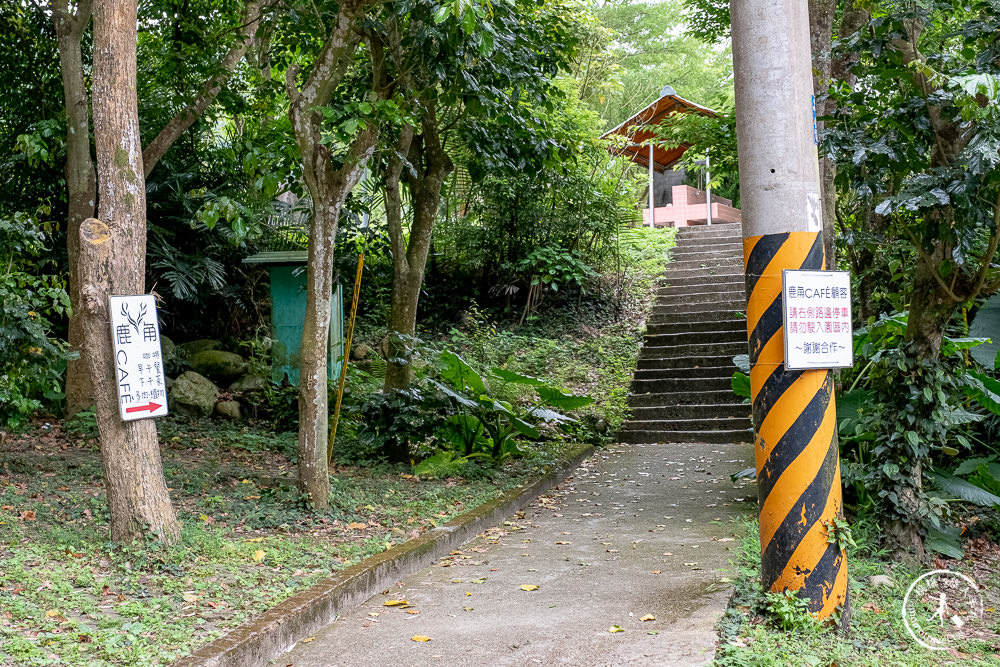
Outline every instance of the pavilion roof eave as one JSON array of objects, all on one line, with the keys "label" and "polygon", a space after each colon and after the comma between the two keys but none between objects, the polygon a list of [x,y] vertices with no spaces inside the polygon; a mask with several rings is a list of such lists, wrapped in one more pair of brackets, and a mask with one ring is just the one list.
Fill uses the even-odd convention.
[{"label": "pavilion roof eave", "polygon": [[[674,93],[672,88],[666,87],[661,97],[622,123],[602,135],[602,139],[614,135],[619,135],[629,139],[629,143],[624,147],[609,148],[613,153],[627,156],[632,162],[649,168],[649,147],[640,145],[652,136],[653,132],[648,127],[658,124],[664,117],[677,113],[697,113],[708,116],[719,115],[715,111],[680,97]],[[665,150],[660,147],[654,147],[653,156],[654,170],[662,172],[677,162],[690,146],[683,144],[670,150]]]}]

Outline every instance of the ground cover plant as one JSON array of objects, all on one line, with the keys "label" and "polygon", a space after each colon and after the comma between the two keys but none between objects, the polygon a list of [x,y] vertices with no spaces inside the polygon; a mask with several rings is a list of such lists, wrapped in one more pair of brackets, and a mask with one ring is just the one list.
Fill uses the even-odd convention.
[{"label": "ground cover plant", "polygon": [[[26,432],[3,434],[0,450],[0,660],[19,665],[70,664],[165,664],[336,571],[402,542],[494,498],[557,462],[561,454],[581,439],[607,442],[626,416],[626,398],[652,288],[673,243],[673,233],[630,229],[621,244],[624,270],[614,278],[622,283],[620,316],[611,305],[552,304],[521,326],[473,309],[457,320],[424,331],[428,349],[455,350],[477,368],[500,367],[511,373],[544,377],[550,396],[593,394],[595,402],[571,413],[577,421],[517,448],[516,455],[459,464],[434,459],[439,450],[416,439],[405,464],[387,465],[358,455],[361,445],[349,405],[331,473],[330,511],[317,513],[303,505],[295,480],[295,421],[293,389],[270,384],[259,398],[260,419],[237,423],[175,417],[157,421],[166,478],[182,526],[180,543],[167,547],[151,540],[116,546],[107,539],[108,515],[95,418],[90,410],[69,421],[40,416]],[[378,353],[351,373],[348,393],[370,398],[380,387]],[[530,408],[536,387],[514,383],[498,385],[501,400]],[[266,354],[254,359],[266,366]]]},{"label": "ground cover plant", "polygon": [[413,537],[487,501],[537,473],[536,462],[557,458],[558,451],[548,449],[540,459],[520,459],[491,479],[418,479],[405,467],[336,466],[332,471],[331,511],[314,513],[300,503],[289,453],[294,451],[294,433],[276,433],[260,428],[169,419],[160,423],[166,478],[183,527],[179,543],[166,547],[154,541],[117,545],[108,542],[108,513],[99,454],[87,423],[41,424],[17,436],[6,435],[0,450],[0,664],[162,665],[337,571]]},{"label": "ground cover plant", "polygon": [[996,544],[998,515],[994,513],[966,516],[970,538],[965,541],[965,559],[936,559],[933,566],[966,574],[976,581],[983,596],[984,620],[956,649],[935,651],[925,650],[910,638],[903,623],[902,610],[906,590],[915,579],[928,570],[890,561],[888,552],[878,546],[877,528],[873,522],[853,531],[859,548],[849,550],[850,566],[851,628],[845,634],[826,630],[809,614],[800,600],[788,594],[763,592],[759,579],[760,555],[756,520],[747,520],[734,562],[735,590],[729,608],[718,624],[720,638],[715,667],[785,667],[789,666],[832,667],[836,666],[879,667],[886,665],[913,667],[961,666],[980,667],[1000,665],[1000,547]]}]

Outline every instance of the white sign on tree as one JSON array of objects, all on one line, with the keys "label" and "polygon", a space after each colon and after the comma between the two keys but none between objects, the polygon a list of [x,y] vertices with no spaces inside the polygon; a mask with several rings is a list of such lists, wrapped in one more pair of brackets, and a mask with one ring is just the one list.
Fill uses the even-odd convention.
[{"label": "white sign on tree", "polygon": [[113,340],[121,419],[127,421],[162,416],[168,413],[162,354],[155,299],[152,295],[110,296],[111,331]]},{"label": "white sign on tree", "polygon": [[785,342],[785,368],[791,370],[853,367],[853,331],[849,272],[839,271],[787,270],[783,270],[783,307]]}]

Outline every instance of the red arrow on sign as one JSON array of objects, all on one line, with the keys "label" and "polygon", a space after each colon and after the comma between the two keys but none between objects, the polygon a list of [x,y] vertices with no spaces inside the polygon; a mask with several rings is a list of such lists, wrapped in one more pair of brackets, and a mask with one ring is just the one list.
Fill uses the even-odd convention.
[{"label": "red arrow on sign", "polygon": [[131,413],[145,411],[151,412],[163,406],[154,402],[150,402],[149,404],[141,406],[135,406],[126,408],[125,413]]}]

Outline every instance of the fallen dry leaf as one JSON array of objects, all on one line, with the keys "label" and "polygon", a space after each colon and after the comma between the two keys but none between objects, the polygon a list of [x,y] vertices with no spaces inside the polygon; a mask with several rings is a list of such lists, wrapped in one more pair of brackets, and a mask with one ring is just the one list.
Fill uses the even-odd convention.
[{"label": "fallen dry leaf", "polygon": [[613,633],[624,632],[624,629],[620,626],[616,624],[611,626],[608,631],[609,633]]},{"label": "fallen dry leaf", "polygon": [[48,618],[52,618],[56,617],[60,615],[60,613],[58,609],[52,609],[45,612],[45,616]]},{"label": "fallen dry leaf", "polygon": [[20,517],[21,521],[34,521],[36,518],[36,513],[32,510],[28,510],[21,512]]},{"label": "fallen dry leaf", "polygon": [[315,637],[308,637],[304,639],[303,638],[302,643],[309,643],[315,640]]},{"label": "fallen dry leaf", "polygon": [[189,592],[182,593],[182,598],[185,602],[192,603],[198,600],[197,596]]},{"label": "fallen dry leaf", "polygon": [[572,542],[564,541],[558,541],[554,543],[557,545],[568,545],[572,544]]},{"label": "fallen dry leaf", "polygon": [[387,607],[396,607],[404,605],[408,605],[408,601],[404,599],[389,599],[382,604]]},{"label": "fallen dry leaf", "polygon": [[432,641],[430,637],[423,635],[415,635],[410,639],[415,642],[427,642]]},{"label": "fallen dry leaf", "polygon": [[266,556],[266,551],[258,549],[253,554],[253,560],[256,562],[261,562]]},{"label": "fallen dry leaf", "polygon": [[532,591],[539,590],[540,586],[531,584],[525,584],[520,586],[520,590],[525,591]]},{"label": "fallen dry leaf", "polygon": [[356,530],[354,529],[361,530],[365,529],[368,527],[366,523],[356,522],[352,522],[347,525],[347,529]]},{"label": "fallen dry leaf", "polygon": [[656,617],[652,614],[648,614],[641,617],[640,621],[646,622],[651,621],[655,621]]},{"label": "fallen dry leaf", "polygon": [[410,609],[406,611],[406,613],[411,615],[415,615],[420,613],[419,610],[411,609]]},{"label": "fallen dry leaf", "polygon": [[652,573],[653,575],[657,575],[661,574],[661,571],[659,570],[653,570]]}]

